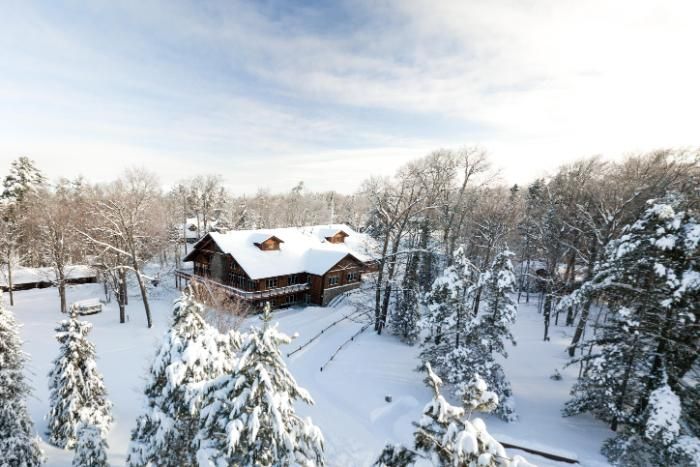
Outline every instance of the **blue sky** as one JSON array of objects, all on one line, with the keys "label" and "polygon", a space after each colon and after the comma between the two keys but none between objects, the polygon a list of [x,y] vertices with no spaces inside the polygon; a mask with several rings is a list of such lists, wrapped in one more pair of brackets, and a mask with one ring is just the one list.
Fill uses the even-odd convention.
[{"label": "blue sky", "polygon": [[308,1],[106,2],[4,2],[0,31],[0,170],[20,154],[32,157],[52,177],[82,175],[108,181],[127,166],[140,165],[159,172],[164,185],[196,173],[219,172],[235,192],[253,192],[258,186],[285,191],[302,179],[310,189],[353,191],[368,175],[389,174],[406,161],[438,148],[477,144],[485,146],[506,182],[524,182],[574,158],[601,153],[615,158],[627,152],[666,146],[697,145],[700,69],[696,55],[700,38],[696,1],[486,1],[360,0],[347,2]]}]

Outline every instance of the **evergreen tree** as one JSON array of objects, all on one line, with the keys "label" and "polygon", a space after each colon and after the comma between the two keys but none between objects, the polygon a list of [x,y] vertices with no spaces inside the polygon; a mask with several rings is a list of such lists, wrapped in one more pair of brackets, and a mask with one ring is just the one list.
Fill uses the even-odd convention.
[{"label": "evergreen tree", "polygon": [[497,353],[506,359],[508,355],[505,346],[505,341],[509,341],[515,346],[515,341],[510,329],[516,319],[517,307],[512,297],[515,292],[515,277],[510,259],[511,252],[505,251],[496,255],[489,269],[481,275],[479,280],[482,290],[482,304],[476,317],[471,321],[464,339],[465,345],[448,355],[447,359],[454,362],[451,371],[450,380],[464,382],[472,380],[477,374],[483,377],[491,390],[499,397],[500,403],[494,412],[502,418],[511,421],[516,419],[511,386],[501,365],[494,360]]},{"label": "evergreen tree", "polygon": [[50,402],[50,409],[47,417],[49,441],[59,447],[69,449],[73,448],[78,439],[78,430],[86,415],[90,416],[104,438],[112,422],[111,404],[106,398],[106,392],[101,374],[98,372],[95,360],[95,346],[86,338],[92,327],[91,323],[78,320],[76,309],[72,307],[69,319],[61,321],[56,329],[56,338],[60,344],[59,355],[53,362],[53,367],[49,374]]},{"label": "evergreen tree", "polygon": [[199,422],[199,399],[191,395],[198,385],[225,373],[229,373],[235,363],[235,354],[240,346],[240,339],[236,331],[222,336],[203,319],[203,306],[195,300],[189,288],[175,303],[172,324],[165,336],[151,366],[145,390],[147,401],[144,411],[137,419],[136,427],[132,433],[127,463],[131,466],[157,465],[162,466],[193,466],[197,464],[193,445]]},{"label": "evergreen tree", "polygon": [[477,375],[465,387],[462,407],[452,406],[441,394],[442,381],[432,370],[430,363],[425,363],[427,375],[425,382],[433,390],[433,399],[423,408],[423,415],[416,425],[413,450],[398,446],[387,446],[375,465],[391,467],[401,467],[412,465],[418,457],[426,459],[434,466],[453,466],[464,467],[477,465],[488,467],[526,467],[532,465],[520,457],[509,458],[504,448],[488,433],[485,423],[479,418],[471,419],[472,411],[489,412],[498,406],[498,396],[488,390],[486,383]]},{"label": "evergreen tree", "polygon": [[107,443],[99,426],[88,422],[81,422],[78,429],[77,441],[75,447],[75,453],[72,464],[73,467],[83,467],[87,466],[94,467],[110,467],[107,458]]},{"label": "evergreen tree", "polygon": [[268,303],[263,314],[263,329],[254,328],[246,335],[237,365],[233,372],[222,376],[211,382],[205,390],[205,404],[201,412],[201,429],[198,438],[199,451],[197,455],[200,465],[228,466],[233,465],[294,465],[313,466],[324,465],[323,454],[323,439],[320,429],[313,424],[310,418],[303,419],[295,413],[294,402],[300,400],[308,404],[314,403],[307,391],[299,387],[283,361],[279,346],[291,342],[290,337],[278,331],[276,326],[270,326],[270,308]]},{"label": "evergreen tree", "polygon": [[[464,342],[463,338],[470,322],[470,304],[474,287],[470,280],[470,272],[474,269],[467,259],[461,247],[455,253],[452,263],[434,282],[430,291],[426,296],[426,311],[421,320],[421,327],[428,330],[429,334],[423,343],[423,349],[420,356],[422,360],[431,362],[439,374],[444,374],[452,363],[445,358],[453,349],[461,347]],[[459,381],[447,381],[453,383]]]},{"label": "evergreen tree", "polygon": [[399,298],[397,301],[396,308],[392,315],[391,325],[393,333],[400,337],[406,344],[412,345],[418,340],[420,329],[419,325],[420,313],[420,306],[418,298],[419,293],[418,272],[418,268],[419,258],[418,254],[414,253],[407,258],[406,270],[402,282],[402,289],[399,293]]},{"label": "evergreen tree", "polygon": [[44,461],[44,457],[34,433],[34,428],[26,406],[25,398],[30,392],[30,387],[23,374],[23,367],[27,358],[21,349],[18,325],[10,312],[4,309],[2,294],[0,290],[0,467],[32,467],[41,465]]},{"label": "evergreen tree", "polygon": [[2,185],[0,189],[0,207],[2,207],[2,222],[6,224],[6,229],[13,233],[6,238],[0,238],[0,246],[4,246],[7,265],[10,268],[13,256],[20,258],[32,266],[41,266],[41,256],[36,247],[41,244],[38,239],[40,225],[32,214],[33,207],[37,204],[37,194],[39,189],[46,184],[46,180],[42,173],[37,169],[34,162],[26,157],[21,157],[11,163],[9,172],[2,180]]},{"label": "evergreen tree", "polygon": [[2,181],[2,193],[0,193],[0,198],[15,203],[21,204],[30,191],[46,183],[46,179],[38,168],[37,169],[33,160],[23,156],[12,162],[10,168],[9,172]]},{"label": "evergreen tree", "polygon": [[[589,353],[571,361],[584,363],[584,371],[572,390],[573,398],[565,406],[564,413],[568,415],[589,411],[599,418],[610,423],[612,429],[618,431],[617,437],[606,445],[605,452],[612,458],[623,458],[628,454],[642,456],[658,449],[654,456],[674,456],[678,448],[677,441],[690,450],[698,438],[697,427],[687,410],[696,396],[697,377],[692,377],[700,349],[700,247],[700,224],[688,213],[684,198],[670,193],[662,199],[650,201],[646,210],[636,222],[624,228],[620,237],[609,243],[601,260],[596,266],[593,278],[560,303],[562,308],[594,299],[604,299],[609,308],[608,318],[589,339],[579,345],[592,349]],[[679,431],[674,431],[674,442],[669,445],[661,431],[647,430],[647,422],[653,418],[660,395],[666,392],[665,400],[679,398]],[[649,448],[643,451],[632,447],[646,444]]]},{"label": "evergreen tree", "polygon": [[685,435],[681,434],[681,406],[680,399],[665,381],[662,385],[651,393],[647,410],[643,417],[643,424],[639,426],[626,426],[622,427],[618,436],[607,441],[603,447],[603,452],[615,465],[700,465],[700,439],[694,436]]},{"label": "evergreen tree", "polygon": [[[515,278],[510,260],[510,252],[502,252],[496,255],[488,271],[480,274],[477,284],[471,284],[468,276],[470,265],[459,248],[456,253],[454,262],[435,283],[428,300],[428,311],[425,323],[437,329],[426,341],[421,357],[432,363],[440,376],[448,383],[454,386],[458,395],[464,389],[464,385],[473,379],[476,374],[481,374],[502,401],[495,413],[507,420],[515,420],[511,388],[501,365],[494,360],[497,353],[506,358],[505,341],[515,342],[509,328],[515,320],[517,308],[511,296],[514,292]],[[471,301],[476,289],[481,289],[481,304],[475,317],[472,313]]]}]

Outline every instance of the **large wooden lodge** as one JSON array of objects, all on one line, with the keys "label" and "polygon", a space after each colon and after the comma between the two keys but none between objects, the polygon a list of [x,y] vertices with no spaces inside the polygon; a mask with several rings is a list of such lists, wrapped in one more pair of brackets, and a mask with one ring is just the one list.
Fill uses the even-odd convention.
[{"label": "large wooden lodge", "polygon": [[296,303],[326,305],[339,294],[360,286],[362,275],[372,269],[371,240],[367,235],[356,232],[345,224],[292,228],[230,231],[226,233],[210,232],[199,240],[183,261],[194,264],[191,270],[180,270],[176,272],[176,279],[180,287],[191,281],[222,290],[233,298],[240,299],[260,307],[267,301],[274,307],[288,306]]}]

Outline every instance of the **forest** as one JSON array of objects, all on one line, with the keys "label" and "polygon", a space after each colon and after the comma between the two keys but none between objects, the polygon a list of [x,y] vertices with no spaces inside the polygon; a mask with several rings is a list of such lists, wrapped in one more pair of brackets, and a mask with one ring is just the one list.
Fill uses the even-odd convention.
[{"label": "forest", "polygon": [[[51,268],[55,274],[55,311],[67,314],[57,334],[62,350],[52,374],[52,444],[73,449],[84,457],[73,465],[105,465],[105,437],[111,417],[100,376],[93,365],[94,349],[86,338],[91,326],[77,319],[67,296],[67,270],[77,264],[95,268],[106,293],[118,303],[120,322],[125,324],[130,286],[138,291],[144,328],[152,328],[156,319],[150,305],[153,283],[168,282],[189,247],[187,229],[202,237],[206,232],[344,223],[375,239],[377,271],[368,277],[357,301],[374,333],[418,349],[421,370],[434,397],[415,426],[414,445],[389,445],[377,455],[376,465],[403,466],[423,461],[438,465],[529,466],[521,457],[506,458],[502,447],[489,436],[481,419],[463,420],[473,412],[491,412],[504,421],[518,421],[509,376],[499,362],[508,356],[505,343],[516,343],[511,329],[521,304],[535,304],[541,320],[538,339],[549,342],[555,329],[571,330],[565,357],[578,374],[561,416],[589,413],[615,432],[600,448],[612,465],[700,465],[700,151],[671,148],[613,158],[594,156],[553,168],[550,173],[523,186],[507,184],[483,147],[438,150],[398,168],[391,177],[368,177],[354,193],[313,192],[301,182],[286,191],[239,194],[228,177],[203,172],[166,187],[155,173],[139,168],[128,169],[111,182],[94,183],[83,178],[50,180],[30,158],[22,156],[0,170],[0,278],[5,285],[7,310],[0,311],[0,362],[12,362],[0,372],[0,451],[22,452],[26,463],[0,460],[1,466],[40,465],[43,456],[31,441],[31,422],[9,422],[29,384],[20,376],[23,358],[10,311],[16,302],[12,275],[23,268]],[[128,465],[324,465],[321,429],[294,413],[294,400],[310,403],[311,395],[298,386],[282,361],[279,346],[291,340],[264,319],[259,328],[218,330],[203,308],[220,306],[225,313],[250,314],[240,303],[213,302],[185,294],[175,303],[171,328],[154,360],[145,393],[152,410],[136,420]],[[65,375],[78,366],[84,373],[85,393],[96,400],[79,411],[68,402],[78,384]],[[177,383],[167,382],[177,362],[183,372]],[[200,354],[196,365],[185,357],[187,347]],[[78,349],[83,358],[73,362],[70,349]],[[229,400],[238,400],[233,411],[224,409]],[[265,377],[255,369],[269,364]],[[176,447],[197,445],[195,452]],[[272,443],[276,449],[263,449],[260,444]],[[171,412],[189,410],[185,418]]]}]

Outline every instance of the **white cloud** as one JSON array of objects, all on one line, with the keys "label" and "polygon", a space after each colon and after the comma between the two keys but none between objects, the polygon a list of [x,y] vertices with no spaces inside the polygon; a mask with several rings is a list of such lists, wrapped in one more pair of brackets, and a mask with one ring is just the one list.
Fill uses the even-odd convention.
[{"label": "white cloud", "polygon": [[92,41],[92,33],[24,4],[8,10],[8,25],[0,37],[7,73],[0,73],[0,165],[22,153],[43,160],[68,158],[75,167],[54,163],[51,170],[63,174],[71,169],[99,174],[105,163],[94,159],[97,152],[114,159],[105,166],[115,169],[139,160],[158,169],[165,182],[215,165],[238,187],[270,186],[284,188],[303,178],[311,188],[352,190],[373,169],[384,173],[435,148],[477,142],[487,147],[508,180],[522,183],[567,160],[597,153],[615,156],[629,151],[698,144],[694,114],[700,106],[700,63],[693,57],[700,39],[700,4],[690,1],[462,1],[444,2],[416,1],[356,1],[345,8],[358,17],[332,18],[326,27],[317,27],[326,20],[317,10],[298,9],[295,16],[283,15],[260,3],[224,3],[215,6],[129,3],[108,6],[115,11],[102,13],[106,5],[91,4],[88,14],[123,21],[123,28],[110,29]]}]

